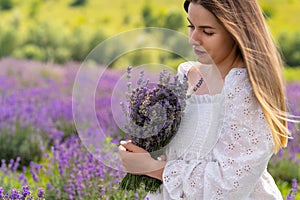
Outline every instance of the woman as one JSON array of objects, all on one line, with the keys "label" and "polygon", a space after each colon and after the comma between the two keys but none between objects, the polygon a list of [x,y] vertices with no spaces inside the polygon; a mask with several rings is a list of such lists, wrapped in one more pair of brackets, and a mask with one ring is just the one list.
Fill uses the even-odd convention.
[{"label": "woman", "polygon": [[[273,42],[260,8],[256,0],[186,0],[184,4],[185,9],[188,14],[190,43],[193,47],[198,63],[210,64],[210,57],[217,67],[220,76],[224,83],[222,90],[216,94],[210,93],[208,79],[204,77],[204,83],[192,96],[186,108],[185,114],[178,132],[166,149],[166,159],[155,160],[144,150],[136,146],[129,141],[123,142],[119,147],[119,153],[126,170],[131,173],[147,175],[163,181],[161,188],[157,193],[148,195],[148,199],[223,199],[227,200],[236,199],[283,199],[271,176],[266,169],[269,160],[273,154],[287,145],[288,134],[283,81],[281,71],[281,59]],[[195,75],[203,73],[192,61],[179,65],[179,75],[186,74],[192,86]]]}]

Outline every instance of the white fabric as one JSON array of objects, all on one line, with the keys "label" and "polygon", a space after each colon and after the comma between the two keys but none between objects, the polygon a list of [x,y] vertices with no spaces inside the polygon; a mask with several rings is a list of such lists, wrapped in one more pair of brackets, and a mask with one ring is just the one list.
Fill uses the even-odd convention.
[{"label": "white fabric", "polygon": [[[172,199],[205,200],[215,199],[232,200],[282,200],[282,197],[273,179],[266,169],[269,160],[273,153],[273,140],[271,132],[263,113],[252,91],[251,85],[249,81],[246,69],[237,68],[233,68],[228,74],[225,79],[223,89],[221,93],[213,96],[207,95],[193,95],[189,100],[178,132],[166,149],[167,162],[163,174],[163,183],[160,193],[148,194],[147,198],[151,200],[168,200]],[[187,73],[193,63],[190,62],[179,65],[179,74]]]}]

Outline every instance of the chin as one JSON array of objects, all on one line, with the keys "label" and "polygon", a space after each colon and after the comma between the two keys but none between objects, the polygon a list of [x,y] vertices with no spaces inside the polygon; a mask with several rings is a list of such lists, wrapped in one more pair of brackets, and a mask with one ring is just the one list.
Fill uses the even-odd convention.
[{"label": "chin", "polygon": [[197,60],[199,63],[206,64],[214,64],[213,60],[212,60],[209,58],[197,58]]}]

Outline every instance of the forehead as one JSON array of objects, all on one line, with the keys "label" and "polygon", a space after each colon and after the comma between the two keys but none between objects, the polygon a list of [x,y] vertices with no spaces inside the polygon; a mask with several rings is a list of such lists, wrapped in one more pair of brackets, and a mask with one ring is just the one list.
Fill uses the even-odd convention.
[{"label": "forehead", "polygon": [[221,26],[218,21],[216,17],[209,11],[202,6],[202,5],[195,3],[190,3],[188,9],[188,19],[194,24],[195,22],[195,25],[202,25],[204,24],[212,26],[216,28]]}]

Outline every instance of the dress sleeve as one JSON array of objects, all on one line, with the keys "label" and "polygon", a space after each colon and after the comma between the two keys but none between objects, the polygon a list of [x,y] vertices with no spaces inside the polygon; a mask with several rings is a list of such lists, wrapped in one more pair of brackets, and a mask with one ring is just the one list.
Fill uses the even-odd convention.
[{"label": "dress sleeve", "polygon": [[197,65],[197,62],[189,61],[182,63],[178,66],[177,73],[177,75],[181,81],[184,79],[184,76],[187,76],[189,71],[192,67]]},{"label": "dress sleeve", "polygon": [[212,151],[212,160],[189,160],[191,161],[178,160],[168,161],[163,172],[163,179],[164,195],[170,199],[203,199],[207,200],[212,199],[247,199],[259,178],[267,166],[269,160],[273,153],[273,140],[271,132],[263,113],[253,93],[251,85],[248,79],[246,70],[242,69],[235,69],[232,73],[228,74],[226,78],[223,90],[224,100],[224,117],[221,123],[220,133],[220,137]]}]

